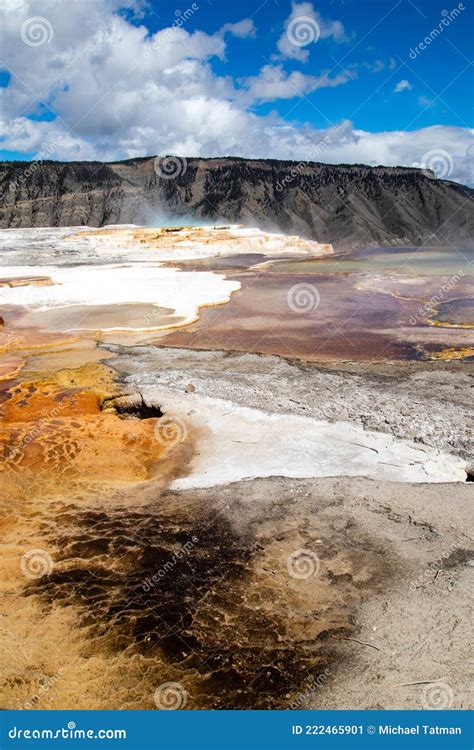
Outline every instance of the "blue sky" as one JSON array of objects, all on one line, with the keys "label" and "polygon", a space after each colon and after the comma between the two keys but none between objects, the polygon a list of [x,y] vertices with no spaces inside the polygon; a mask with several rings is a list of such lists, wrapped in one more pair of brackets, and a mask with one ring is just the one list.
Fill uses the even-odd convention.
[{"label": "blue sky", "polygon": [[[434,152],[447,152],[448,178],[471,182],[474,69],[472,65],[473,0],[449,3],[444,0],[330,0],[292,3],[286,0],[260,0],[176,2],[100,0],[4,0],[0,4],[3,40],[0,66],[2,105],[1,158],[114,159],[181,150],[187,156],[235,155],[301,159],[316,152],[319,160],[417,165]],[[326,138],[324,149],[315,147]]]},{"label": "blue sky", "polygon": [[[319,127],[326,127],[330,120],[333,124],[344,118],[354,119],[355,126],[369,130],[413,129],[438,124],[473,127],[474,85],[474,70],[471,64],[474,27],[473,2],[462,3],[466,9],[437,39],[437,43],[412,60],[409,53],[441,21],[443,9],[451,10],[458,5],[444,0],[423,0],[394,2],[390,0],[328,0],[312,4],[325,18],[341,20],[347,32],[348,42],[336,43],[331,38],[306,47],[311,55],[306,64],[287,64],[288,70],[298,69],[307,74],[317,75],[323,70],[355,69],[359,77],[343,88],[324,89],[287,103],[278,102],[262,105],[260,111],[265,112],[275,109],[282,115],[301,122],[308,121]],[[253,41],[233,38],[230,42],[226,61],[218,61],[214,67],[219,73],[244,77],[253,75],[264,64],[271,63],[284,21],[291,11],[291,3],[284,0],[240,0],[236,2],[204,1],[199,3],[199,11],[190,18],[188,28],[214,32],[227,22],[236,22],[245,17],[252,18],[258,33]],[[176,2],[147,2],[144,20],[150,31],[172,24],[175,17]],[[408,79],[413,88],[400,97],[392,95],[396,83],[402,79]],[[391,58],[397,66],[392,70],[383,69],[376,74],[370,72],[379,60],[387,66]]]}]

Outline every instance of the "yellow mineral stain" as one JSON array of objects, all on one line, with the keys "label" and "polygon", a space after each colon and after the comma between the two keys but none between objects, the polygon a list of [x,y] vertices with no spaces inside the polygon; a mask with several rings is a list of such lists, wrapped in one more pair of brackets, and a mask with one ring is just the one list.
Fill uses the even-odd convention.
[{"label": "yellow mineral stain", "polygon": [[[110,411],[102,411],[103,402],[120,394],[123,390],[111,368],[101,362],[87,361],[76,367],[57,367],[58,363],[70,364],[78,353],[80,358],[94,359],[91,348],[78,352],[57,350],[50,356],[45,352],[20,359],[4,358],[1,373],[13,377],[0,388],[0,527],[2,537],[2,582],[0,590],[0,705],[4,708],[20,709],[101,708],[153,708],[152,695],[155,687],[143,673],[143,661],[140,654],[113,653],[97,639],[92,646],[87,631],[78,627],[81,616],[73,585],[69,587],[70,599],[61,606],[48,606],[35,587],[51,575],[61,575],[67,565],[74,567],[75,560],[64,562],[64,541],[60,541],[65,518],[76,518],[89,509],[106,514],[110,519],[124,503],[129,507],[140,502],[140,490],[144,485],[156,488],[156,494],[186,468],[193,451],[191,434],[176,435],[170,444],[160,438],[159,419],[124,419]],[[77,527],[67,540],[80,540],[81,528]],[[128,556],[119,553],[118,561],[124,565]],[[38,566],[28,566],[29,554]],[[26,376],[21,369],[25,364],[29,371]],[[111,570],[117,562],[110,557]]]},{"label": "yellow mineral stain", "polygon": [[138,246],[170,252],[183,250],[191,255],[200,247],[202,257],[229,253],[267,252],[271,247],[276,253],[284,251],[290,254],[301,253],[313,256],[330,254],[334,251],[331,244],[322,244],[295,236],[267,233],[254,228],[247,228],[242,225],[232,225],[228,226],[211,226],[199,227],[193,226],[159,227],[115,228],[81,231],[66,238],[69,241],[87,238],[109,247],[115,242],[118,246],[134,248]]},{"label": "yellow mineral stain", "polygon": [[117,484],[144,481],[158,475],[164,478],[176,475],[178,456],[180,466],[185,466],[190,453],[190,436],[186,435],[170,444],[159,439],[160,433],[156,427],[158,419],[123,419],[113,413],[102,411],[102,402],[119,394],[122,389],[114,382],[112,369],[103,364],[88,364],[76,369],[63,369],[37,380],[25,380],[12,386],[2,393],[0,452],[4,459],[0,466],[5,490],[13,496],[23,495],[24,487],[20,479],[23,471],[28,478],[32,473],[41,493],[43,478],[45,491],[51,490],[51,480],[64,491],[91,483]]},{"label": "yellow mineral stain", "polygon": [[474,324],[470,322],[463,322],[451,323],[447,321],[442,321],[436,320],[429,318],[428,320],[429,324],[436,327],[445,328],[452,328],[456,329],[457,328],[470,329],[474,328]]},{"label": "yellow mineral stain", "polygon": [[11,288],[21,287],[26,286],[33,286],[37,287],[44,286],[50,286],[54,283],[51,278],[47,276],[35,276],[31,277],[26,277],[4,278],[0,278],[0,286],[7,286]]},{"label": "yellow mineral stain", "polygon": [[459,360],[466,359],[464,358],[474,357],[474,348],[468,347],[454,348],[456,347],[447,347],[440,351],[430,352],[426,355],[429,359],[446,361]]}]

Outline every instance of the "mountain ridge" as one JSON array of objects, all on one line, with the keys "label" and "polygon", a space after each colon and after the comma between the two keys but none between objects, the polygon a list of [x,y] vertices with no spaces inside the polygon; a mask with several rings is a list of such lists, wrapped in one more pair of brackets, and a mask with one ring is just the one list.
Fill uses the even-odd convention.
[{"label": "mountain ridge", "polygon": [[159,224],[164,221],[223,221],[258,226],[263,229],[293,234],[342,247],[388,244],[401,245],[472,243],[474,236],[474,190],[454,182],[436,179],[434,175],[413,167],[392,167],[253,159],[234,157],[191,158],[169,157],[137,157],[115,162],[83,161],[0,162],[0,224],[1,228],[80,225],[99,226],[116,223]]}]

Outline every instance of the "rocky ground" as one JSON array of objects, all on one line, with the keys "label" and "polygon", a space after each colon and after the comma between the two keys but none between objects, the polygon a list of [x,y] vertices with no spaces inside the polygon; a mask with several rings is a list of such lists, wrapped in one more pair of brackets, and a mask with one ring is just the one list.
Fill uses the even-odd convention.
[{"label": "rocky ground", "polygon": [[[168,339],[139,344],[128,330],[110,344],[94,326],[82,334],[66,329],[70,309],[51,305],[59,325],[42,330],[45,285],[27,284],[19,289],[34,291],[28,314],[16,302],[2,307],[0,379],[0,517],[5,575],[0,588],[1,706],[7,708],[155,709],[168,702],[182,708],[466,708],[473,703],[469,690],[468,649],[471,639],[473,526],[472,521],[472,362],[337,362],[318,364],[266,355],[158,346]],[[33,252],[46,263],[61,233],[51,230],[32,239]],[[3,260],[24,263],[29,243],[26,235],[17,243],[8,238]],[[94,269],[104,260],[93,244],[87,261]],[[103,251],[115,267],[122,251],[114,246]],[[57,258],[61,270],[68,271],[67,254],[62,243]],[[10,276],[3,288],[4,296],[18,294]],[[112,301],[101,314],[112,320],[118,311]],[[139,264],[152,247],[134,248]],[[80,262],[87,238],[81,237],[76,261]],[[34,283],[42,274],[31,265]]]},{"label": "rocky ground", "polygon": [[[470,698],[467,673],[472,574],[472,485],[463,481],[432,484],[370,480],[366,477],[291,478],[279,475],[177,490],[169,483],[193,474],[193,463],[202,451],[199,432],[181,433],[146,393],[167,392],[168,403],[189,397],[199,418],[201,401],[217,396],[236,408],[251,407],[261,414],[349,421],[378,435],[418,441],[420,448],[441,450],[465,465],[470,443],[469,370],[457,371],[455,365],[436,368],[345,367],[345,371],[286,361],[277,357],[139,347],[103,347],[107,365],[68,366],[51,374],[54,357],[42,354],[30,359],[19,388],[4,392],[4,426],[20,433],[28,467],[6,455],[10,482],[1,495],[6,567],[1,626],[7,648],[3,660],[3,704],[7,707],[154,708],[168,682],[174,685],[170,698],[193,708],[320,708],[468,707]],[[45,418],[41,408],[51,393],[59,407]],[[234,445],[235,457],[246,446]]]},{"label": "rocky ground", "polygon": [[288,360],[281,357],[221,352],[192,351],[159,347],[119,347],[108,345],[103,348],[120,356],[110,361],[130,387],[141,389],[157,387],[175,394],[185,394],[188,384],[192,384],[192,392],[202,396],[228,400],[237,405],[261,409],[270,413],[299,415],[321,420],[350,422],[372,431],[379,431],[459,455],[469,461],[472,456],[474,417],[472,403],[474,366],[470,365],[443,367],[424,366],[418,363],[411,366],[348,366],[344,369]]},{"label": "rocky ground", "polygon": [[[472,490],[468,485],[411,485],[340,478],[297,480],[275,478],[250,481],[192,494],[195,501],[219,508],[242,539],[256,540],[257,548],[252,561],[254,573],[247,591],[250,598],[267,592],[261,608],[276,623],[283,620],[282,654],[287,655],[288,639],[296,653],[307,655],[302,672],[273,654],[267,667],[283,672],[278,677],[288,690],[280,699],[287,708],[362,708],[366,709],[465,708],[472,706],[469,667],[469,644],[473,635],[470,621],[474,531],[471,516]],[[300,568],[293,570],[287,563],[296,550],[300,550]],[[180,496],[185,503],[190,493]]]}]

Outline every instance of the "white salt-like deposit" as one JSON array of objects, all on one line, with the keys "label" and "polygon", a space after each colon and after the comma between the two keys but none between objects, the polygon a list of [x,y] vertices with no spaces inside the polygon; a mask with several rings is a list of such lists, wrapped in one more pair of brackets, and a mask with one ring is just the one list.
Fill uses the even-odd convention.
[{"label": "white salt-like deposit", "polygon": [[278,476],[297,478],[340,476],[363,476],[378,480],[401,482],[453,482],[466,480],[465,461],[453,455],[378,432],[364,430],[362,426],[346,422],[329,422],[297,415],[269,413],[262,410],[238,406],[230,401],[193,394],[182,395],[159,388],[143,388],[142,392],[149,402],[158,403],[169,419],[176,418],[176,433],[188,432],[196,436],[198,449],[186,476],[178,479],[172,484],[175,489],[204,488],[252,478]]},{"label": "white salt-like deposit", "polygon": [[[216,305],[228,302],[232,293],[240,288],[240,282],[228,280],[222,274],[203,271],[185,271],[162,267],[162,262],[251,253],[275,255],[300,254],[320,255],[331,251],[331,246],[235,225],[227,227],[187,227],[175,232],[160,234],[160,230],[124,225],[105,227],[101,230],[79,227],[0,230],[0,277],[6,280],[39,276],[50,277],[49,285],[0,286],[0,305],[22,306],[29,314],[74,306],[99,307],[132,304],[150,305],[171,310],[176,321],[160,324],[159,315],[145,316],[144,324],[114,325],[112,307],[110,322],[101,322],[101,331],[125,330],[129,331],[156,330],[185,325],[197,320],[200,306]],[[71,331],[82,330],[79,325],[65,329]]]},{"label": "white salt-like deposit", "polygon": [[[183,272],[176,269],[162,267],[158,264],[140,264],[130,265],[116,265],[65,267],[42,267],[35,272],[51,278],[52,284],[47,286],[0,286],[0,305],[13,305],[25,307],[31,312],[39,312],[52,308],[64,308],[77,305],[94,306],[133,304],[146,304],[173,310],[176,317],[184,318],[180,325],[197,320],[199,306],[221,304],[228,301],[232,292],[240,288],[239,282],[226,280],[223,275],[211,272]],[[32,268],[27,266],[11,266],[1,269],[1,276],[5,279],[30,277],[34,275]],[[127,330],[142,330],[138,327],[127,327]],[[158,315],[156,321],[156,328],[160,329]],[[113,325],[102,330],[114,330]],[[149,327],[144,325],[143,330]]]}]

